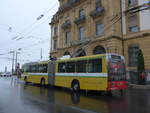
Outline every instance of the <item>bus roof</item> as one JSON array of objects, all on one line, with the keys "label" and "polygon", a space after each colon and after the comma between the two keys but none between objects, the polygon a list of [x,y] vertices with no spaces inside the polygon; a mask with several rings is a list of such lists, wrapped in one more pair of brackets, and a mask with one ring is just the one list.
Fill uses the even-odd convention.
[{"label": "bus roof", "polygon": [[[57,60],[56,62],[65,62],[70,61],[83,60],[92,59],[99,58],[111,55],[117,55],[118,57],[118,54],[110,53],[106,54],[102,54],[94,55],[87,56],[79,57],[70,58]],[[119,56],[121,56],[120,54]]]},{"label": "bus roof", "polygon": [[48,64],[48,61],[41,61],[37,62],[32,62],[26,63],[23,65],[31,65],[44,64]]}]

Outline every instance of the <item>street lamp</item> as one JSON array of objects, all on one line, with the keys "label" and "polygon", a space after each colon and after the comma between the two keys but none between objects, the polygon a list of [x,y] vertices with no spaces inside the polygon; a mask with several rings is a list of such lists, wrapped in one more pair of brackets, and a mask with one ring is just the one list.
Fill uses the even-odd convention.
[{"label": "street lamp", "polygon": [[16,56],[15,63],[15,72],[17,72],[18,60],[17,62],[18,58],[18,54],[20,54],[19,50],[20,52],[22,49],[23,48],[18,48],[16,52]]},{"label": "street lamp", "polygon": [[0,26],[7,27],[7,29],[10,33],[12,31],[12,27],[8,25],[4,24],[0,24]]},{"label": "street lamp", "polygon": [[17,51],[16,53],[15,66],[15,72],[17,72],[17,65],[18,63],[17,64],[18,60],[17,62],[18,57],[18,53],[19,54],[21,53]]},{"label": "street lamp", "polygon": [[[19,50],[20,52],[22,49],[23,48],[18,48],[17,51],[11,50],[13,51],[8,52],[12,54],[12,76],[14,72],[14,65],[15,63],[15,73],[16,71],[17,67],[16,69],[17,65],[17,60],[18,54],[20,54]],[[16,59],[15,56],[15,52],[16,54]],[[14,62],[14,61],[15,61],[16,62]]]}]

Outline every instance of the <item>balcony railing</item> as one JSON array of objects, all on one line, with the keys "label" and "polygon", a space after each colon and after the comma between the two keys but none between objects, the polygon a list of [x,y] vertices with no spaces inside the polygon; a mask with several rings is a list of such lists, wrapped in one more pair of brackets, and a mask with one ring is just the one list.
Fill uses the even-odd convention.
[{"label": "balcony railing", "polygon": [[80,24],[84,22],[85,22],[86,18],[86,17],[87,16],[83,15],[78,18],[76,18],[74,22],[75,22],[75,24],[79,25]]},{"label": "balcony railing", "polygon": [[68,21],[64,21],[66,22],[62,24],[61,28],[63,29],[67,29],[71,27],[71,21],[70,20],[66,20]]},{"label": "balcony railing", "polygon": [[98,18],[96,17],[102,16],[105,11],[104,7],[101,6],[99,7],[93,11],[91,12],[90,16],[92,16],[94,18]]},{"label": "balcony railing", "polygon": [[72,5],[73,5],[81,1],[82,0],[69,0],[67,3],[61,6],[60,5],[59,12],[61,12],[72,7]]},{"label": "balcony railing", "polygon": [[52,36],[53,39],[57,39],[58,37],[58,35],[54,34],[56,35]]}]

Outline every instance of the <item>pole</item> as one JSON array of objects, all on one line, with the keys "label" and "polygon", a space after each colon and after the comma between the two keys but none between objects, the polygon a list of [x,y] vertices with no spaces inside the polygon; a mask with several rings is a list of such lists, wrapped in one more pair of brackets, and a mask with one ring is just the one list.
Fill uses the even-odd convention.
[{"label": "pole", "polygon": [[14,68],[14,61],[15,53],[16,52],[12,51],[12,56],[13,54],[12,59],[12,74],[13,76]]},{"label": "pole", "polygon": [[16,52],[16,56],[15,63],[15,72],[17,71],[17,67],[16,69],[17,65],[17,58],[18,52]]},{"label": "pole", "polygon": [[5,66],[5,72],[7,72],[7,66]]},{"label": "pole", "polygon": [[122,43],[122,54],[124,57],[124,40],[123,27],[123,9],[122,0],[120,0],[120,6],[121,18],[121,31]]},{"label": "pole", "polygon": [[51,31],[50,44],[51,44],[50,47],[50,54],[52,51],[52,41],[53,31],[53,27],[51,25]]},{"label": "pole", "polygon": [[43,57],[42,54],[42,47],[41,50],[41,56],[40,54],[41,58],[40,57],[41,61]]}]

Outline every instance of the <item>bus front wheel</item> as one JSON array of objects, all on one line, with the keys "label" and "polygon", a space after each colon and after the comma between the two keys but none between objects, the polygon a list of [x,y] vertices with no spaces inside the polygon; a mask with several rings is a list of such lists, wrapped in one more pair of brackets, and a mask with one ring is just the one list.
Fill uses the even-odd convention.
[{"label": "bus front wheel", "polygon": [[80,85],[78,81],[76,80],[72,82],[71,89],[76,92],[80,90]]}]

